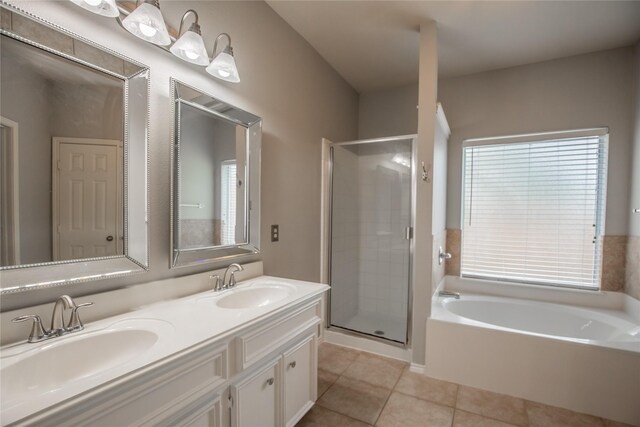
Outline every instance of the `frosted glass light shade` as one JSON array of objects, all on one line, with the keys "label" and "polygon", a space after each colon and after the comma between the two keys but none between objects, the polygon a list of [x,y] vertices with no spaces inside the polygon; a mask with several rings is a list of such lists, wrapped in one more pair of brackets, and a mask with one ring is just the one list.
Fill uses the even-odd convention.
[{"label": "frosted glass light shade", "polygon": [[241,81],[240,80],[234,57],[225,50],[216,56],[206,69],[207,72],[213,76],[222,80],[236,83]]},{"label": "frosted glass light shade", "polygon": [[122,25],[131,33],[140,38],[151,43],[164,46],[171,44],[171,40],[168,33],[161,11],[153,5],[148,3],[142,3],[129,15],[122,21]]},{"label": "frosted glass light shade", "polygon": [[119,17],[119,12],[115,0],[70,0],[75,4],[89,11],[102,16],[109,17]]},{"label": "frosted glass light shade", "polygon": [[204,41],[200,35],[193,31],[186,31],[170,48],[171,53],[183,60],[198,65],[205,66],[209,64],[209,59],[204,42]]}]

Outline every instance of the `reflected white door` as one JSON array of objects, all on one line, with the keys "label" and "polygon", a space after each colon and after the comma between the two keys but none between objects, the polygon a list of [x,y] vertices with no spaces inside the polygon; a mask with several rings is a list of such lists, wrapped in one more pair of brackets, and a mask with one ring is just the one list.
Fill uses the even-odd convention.
[{"label": "reflected white door", "polygon": [[122,216],[121,191],[121,164],[120,160],[121,142],[109,140],[95,140],[72,138],[54,138],[53,173],[53,256],[55,261],[73,259],[116,255],[121,253],[121,238],[122,234],[120,225]]}]

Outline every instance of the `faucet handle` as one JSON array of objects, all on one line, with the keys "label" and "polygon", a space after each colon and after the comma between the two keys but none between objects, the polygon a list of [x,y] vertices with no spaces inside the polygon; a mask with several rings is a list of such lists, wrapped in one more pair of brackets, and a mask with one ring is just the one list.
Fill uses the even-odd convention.
[{"label": "faucet handle", "polygon": [[20,316],[13,319],[12,318],[12,322],[16,323],[25,321],[29,320],[33,320],[32,328],[30,334],[28,338],[28,342],[32,343],[41,341],[47,338],[47,333],[44,329],[41,319],[38,315],[26,315],[24,316]]},{"label": "faucet handle", "polygon": [[214,292],[215,291],[219,291],[222,289],[220,276],[216,274],[214,275],[210,275],[209,278],[210,282],[213,282],[212,287]]},{"label": "faucet handle", "polygon": [[78,309],[85,307],[94,305],[93,301],[87,303],[79,304],[72,308],[72,311],[67,328],[68,331],[79,331],[85,328],[78,314]]},{"label": "faucet handle", "polygon": [[449,253],[444,251],[442,247],[439,247],[439,253],[438,264],[440,265],[444,262],[442,261],[448,260],[452,258],[452,255]]}]

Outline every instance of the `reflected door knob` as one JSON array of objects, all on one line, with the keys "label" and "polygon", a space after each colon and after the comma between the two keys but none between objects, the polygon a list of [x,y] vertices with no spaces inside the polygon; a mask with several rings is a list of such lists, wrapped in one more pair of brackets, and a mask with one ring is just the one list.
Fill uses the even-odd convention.
[{"label": "reflected door knob", "polygon": [[106,237],[106,240],[110,242],[113,241],[114,237],[113,239],[113,236],[110,235]]}]

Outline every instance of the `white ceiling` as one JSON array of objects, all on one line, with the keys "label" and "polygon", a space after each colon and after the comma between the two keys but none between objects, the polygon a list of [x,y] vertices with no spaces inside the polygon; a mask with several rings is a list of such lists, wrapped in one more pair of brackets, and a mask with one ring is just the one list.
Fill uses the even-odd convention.
[{"label": "white ceiling", "polygon": [[439,76],[449,77],[508,67],[601,50],[631,45],[640,39],[640,1],[374,1],[293,1],[267,0],[268,4],[301,35],[360,93],[418,82],[419,25],[426,20],[436,20],[438,27]]}]

